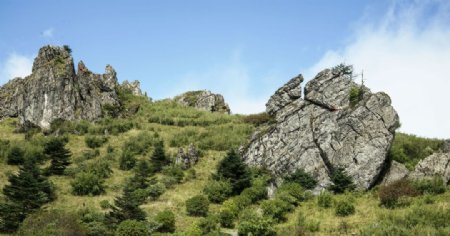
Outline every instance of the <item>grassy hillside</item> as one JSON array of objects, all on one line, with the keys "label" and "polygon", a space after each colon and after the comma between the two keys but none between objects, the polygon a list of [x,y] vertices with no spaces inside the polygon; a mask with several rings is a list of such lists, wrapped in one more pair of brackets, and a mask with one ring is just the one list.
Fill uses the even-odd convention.
[{"label": "grassy hillside", "polygon": [[[102,235],[110,233],[111,225],[103,224],[104,214],[110,211],[109,207],[129,184],[128,180],[135,175],[136,168],[125,170],[121,166],[121,160],[127,151],[137,160],[150,160],[156,143],[163,140],[165,153],[173,160],[180,147],[184,148],[192,143],[200,150],[201,158],[195,166],[182,172],[184,176],[180,181],[174,181],[175,175],[162,171],[149,178],[164,185],[165,191],[159,196],[152,198],[147,197],[140,207],[146,214],[147,222],[155,222],[160,212],[168,210],[175,214],[175,235],[219,235],[227,233],[233,235],[246,230],[258,228],[263,230],[252,235],[274,235],[270,232],[282,235],[425,235],[447,235],[450,231],[450,222],[435,221],[442,217],[450,219],[450,192],[432,191],[401,196],[395,204],[389,207],[381,206],[378,187],[366,193],[347,192],[343,194],[331,194],[327,196],[313,196],[296,185],[287,185],[277,192],[273,201],[256,197],[265,186],[270,177],[262,170],[251,170],[252,187],[237,196],[226,196],[224,203],[210,203],[208,217],[191,216],[186,210],[186,200],[203,193],[203,189],[210,183],[219,162],[227,155],[227,151],[245,142],[255,129],[255,125],[271,120],[265,114],[249,116],[215,114],[180,106],[170,101],[148,102],[146,98],[122,94],[126,102],[119,109],[123,117],[110,117],[95,123],[80,122],[76,123],[59,121],[52,124],[52,132],[43,133],[35,130],[24,133],[14,133],[17,119],[6,119],[0,122],[0,189],[9,183],[7,177],[18,172],[18,165],[7,165],[8,154],[13,145],[25,149],[25,157],[40,155],[43,145],[55,134],[67,137],[67,147],[72,154],[70,164],[62,176],[51,175],[49,179],[55,186],[56,199],[46,204],[29,216],[19,228],[19,235]],[[438,150],[438,140],[417,140],[401,133],[396,138],[392,153],[393,158],[408,164],[424,157],[423,148]],[[98,195],[75,196],[71,184],[80,172],[104,171],[110,168],[112,172],[104,177],[104,192]],[[343,202],[354,207],[354,213],[344,207],[342,211],[351,213],[347,216],[337,216],[336,211]],[[233,227],[218,227],[219,223],[226,219],[224,211],[229,211]],[[416,150],[405,149],[406,143],[413,145],[419,141],[425,144]],[[43,170],[51,164],[45,157],[40,166]],[[320,207],[324,202],[328,202],[329,207]],[[0,193],[0,203],[6,199]],[[117,116],[114,112],[104,111],[113,116]]]}]

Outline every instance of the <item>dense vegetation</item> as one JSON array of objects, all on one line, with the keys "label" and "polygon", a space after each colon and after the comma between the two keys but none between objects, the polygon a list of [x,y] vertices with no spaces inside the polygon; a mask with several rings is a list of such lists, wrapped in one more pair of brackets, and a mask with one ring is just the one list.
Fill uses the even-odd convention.
[{"label": "dense vegetation", "polygon": [[[43,132],[35,129],[22,133],[15,132],[17,119],[6,119],[0,122],[0,228],[3,233],[16,232],[20,235],[93,235],[224,235],[235,233],[242,235],[341,235],[346,234],[369,235],[448,235],[450,231],[449,221],[444,220],[450,218],[448,187],[439,178],[414,182],[406,181],[375,188],[366,193],[354,192],[353,180],[342,169],[336,169],[332,175],[333,187],[314,196],[311,190],[317,186],[317,180],[302,170],[291,173],[273,194],[272,198],[268,199],[267,186],[275,180],[265,170],[251,168],[246,165],[235,150],[244,143],[256,127],[272,122],[271,117],[264,113],[250,116],[228,115],[205,112],[180,106],[170,101],[149,102],[146,97],[135,97],[123,90],[120,95],[125,101],[121,106],[108,108],[105,112],[108,117],[95,123],[59,121],[52,122],[51,130]],[[419,138],[411,135],[398,134],[390,152],[391,158],[406,164],[409,168],[430,153],[441,148],[442,141]],[[192,144],[201,152],[200,162],[186,170],[174,164],[174,160],[179,148]]]}]

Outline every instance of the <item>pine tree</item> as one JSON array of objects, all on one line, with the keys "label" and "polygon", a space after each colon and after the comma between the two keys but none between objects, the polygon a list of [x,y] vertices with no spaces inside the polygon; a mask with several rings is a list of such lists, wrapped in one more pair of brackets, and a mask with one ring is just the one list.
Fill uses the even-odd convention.
[{"label": "pine tree", "polygon": [[238,194],[244,189],[251,185],[250,178],[250,174],[249,170],[247,166],[234,150],[230,150],[225,158],[218,164],[217,169],[217,179],[228,180],[232,185],[233,190],[233,194]]},{"label": "pine tree", "polygon": [[125,189],[120,197],[116,198],[114,202],[114,206],[111,206],[111,210],[106,217],[110,224],[111,223],[117,225],[126,220],[133,220],[144,221],[146,217],[145,213],[139,206],[141,202],[133,196],[133,192],[129,191]]},{"label": "pine tree", "polygon": [[70,165],[70,161],[71,154],[69,150],[65,148],[66,141],[60,138],[53,138],[45,144],[44,150],[44,154],[46,154],[51,160],[51,164],[47,171],[48,174],[63,175],[64,173],[65,168],[69,165]]},{"label": "pine tree", "polygon": [[151,158],[153,169],[156,173],[157,172],[161,171],[163,166],[170,164],[170,160],[166,157],[164,150],[164,145],[163,141],[159,141],[161,142],[157,142],[154,146],[154,150],[153,154]]},{"label": "pine tree", "polygon": [[133,177],[131,178],[130,183],[134,189],[144,189],[148,187],[149,185],[148,177],[152,174],[151,168],[146,160],[140,160],[137,165],[135,169],[135,173]]},{"label": "pine tree", "polygon": [[10,176],[9,179],[10,184],[5,186],[3,189],[3,193],[6,199],[6,203],[2,204],[0,208],[0,217],[4,222],[4,231],[10,231],[15,230],[20,222],[24,220],[27,214],[47,203],[55,199],[55,197],[52,186],[48,180],[41,173],[34,159],[27,159],[22,167],[21,166],[18,174]]}]

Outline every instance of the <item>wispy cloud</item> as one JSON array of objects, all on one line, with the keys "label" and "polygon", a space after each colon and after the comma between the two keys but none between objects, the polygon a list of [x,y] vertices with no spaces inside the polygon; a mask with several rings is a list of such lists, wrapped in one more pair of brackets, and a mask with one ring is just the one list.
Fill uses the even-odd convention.
[{"label": "wispy cloud", "polygon": [[417,134],[422,136],[448,138],[450,137],[450,111],[448,104],[450,100],[450,27],[449,23],[450,1],[395,1],[380,22],[365,22],[358,28],[362,29],[355,33],[355,38],[341,50],[332,50],[327,52],[318,63],[307,70],[309,78],[323,68],[333,66],[341,62],[354,65],[356,72],[363,70],[367,85],[375,91],[385,91],[391,96],[394,106],[398,112],[402,123],[401,131]]},{"label": "wispy cloud", "polygon": [[[200,72],[191,72],[183,76],[181,80],[182,82],[169,95],[174,96],[181,93],[192,90],[200,90],[205,89],[210,90],[215,93],[219,93],[223,95],[226,101],[230,106],[233,113],[247,114],[256,113],[264,111],[265,104],[270,94],[261,94],[257,96],[252,96],[252,83],[250,73],[246,65],[241,59],[241,50],[236,50],[231,53],[229,61],[221,65],[217,65]],[[262,78],[262,81],[270,81],[272,80]]]},{"label": "wispy cloud", "polygon": [[52,38],[54,34],[54,30],[53,28],[49,28],[45,30],[41,33],[41,35],[42,37],[47,38]]},{"label": "wispy cloud", "polygon": [[33,57],[26,56],[15,53],[11,53],[7,58],[4,63],[0,63],[0,85],[1,85],[16,77],[24,77],[30,74],[31,74],[32,65],[33,61]]}]

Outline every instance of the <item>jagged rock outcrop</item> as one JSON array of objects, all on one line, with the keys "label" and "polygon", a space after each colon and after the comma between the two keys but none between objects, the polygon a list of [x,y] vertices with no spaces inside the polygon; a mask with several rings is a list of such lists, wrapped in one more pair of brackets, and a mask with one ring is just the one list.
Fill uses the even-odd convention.
[{"label": "jagged rock outcrop", "polygon": [[190,144],[186,151],[182,148],[179,149],[179,151],[175,160],[175,164],[180,165],[182,169],[188,169],[197,163],[199,159],[199,154],[197,150],[193,144]]},{"label": "jagged rock outcrop", "polygon": [[434,176],[441,176],[446,184],[450,183],[450,153],[435,153],[422,160],[416,165],[415,170],[411,174],[411,178],[430,178]]},{"label": "jagged rock outcrop", "polygon": [[385,171],[387,171],[386,172],[381,182],[382,185],[387,185],[399,180],[406,178],[408,178],[410,171],[402,164],[396,161],[392,161],[389,165]]},{"label": "jagged rock outcrop", "polygon": [[120,85],[125,89],[131,91],[132,94],[136,96],[144,96],[140,87],[140,82],[137,80],[132,81],[131,83],[126,80]]},{"label": "jagged rock outcrop", "polygon": [[88,70],[82,61],[78,64],[78,70],[76,74],[73,59],[69,51],[63,47],[51,46],[45,46],[39,50],[38,56],[34,61],[32,70],[32,74],[22,79],[18,78],[12,80],[0,88],[0,117],[19,117],[20,124],[24,125],[29,124],[33,124],[45,129],[49,128],[52,121],[57,119],[72,120],[94,120],[100,118],[103,112],[102,108],[105,105],[117,106],[120,102],[116,92],[117,81],[116,72],[111,66],[107,65],[104,74],[95,74]]},{"label": "jagged rock outcrop", "polygon": [[343,168],[353,178],[358,189],[368,189],[376,183],[386,163],[386,157],[393,140],[395,131],[399,122],[398,115],[391,105],[391,101],[388,95],[384,93],[371,93],[369,89],[363,85],[356,84],[352,79],[351,66],[339,69],[327,69],[322,71],[312,80],[307,83],[304,90],[305,96],[302,100],[300,84],[302,80],[301,76],[295,77],[273,95],[266,106],[266,111],[274,116],[276,123],[258,131],[254,134],[249,143],[241,148],[245,162],[251,165],[262,166],[279,176],[283,176],[300,168],[313,175],[319,182],[319,188],[324,188],[330,184],[330,176],[336,168]]},{"label": "jagged rock outcrop", "polygon": [[230,110],[229,106],[225,102],[223,96],[219,94],[215,94],[209,91],[205,90],[199,91],[190,91],[177,96],[173,99],[177,102],[182,105],[196,108],[200,110],[208,111],[213,112],[217,112],[230,114]]}]

